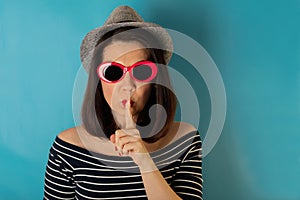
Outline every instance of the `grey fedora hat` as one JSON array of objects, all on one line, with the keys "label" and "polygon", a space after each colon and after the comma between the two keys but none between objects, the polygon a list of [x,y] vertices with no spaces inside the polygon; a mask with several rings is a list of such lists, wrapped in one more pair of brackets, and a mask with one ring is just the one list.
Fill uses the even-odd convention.
[{"label": "grey fedora hat", "polygon": [[173,51],[173,45],[172,40],[170,36],[166,30],[159,25],[154,23],[149,22],[145,22],[141,17],[135,10],[128,6],[120,6],[115,8],[110,15],[106,21],[103,26],[96,28],[91,31],[87,33],[82,42],[80,48],[80,57],[84,68],[88,72],[90,67],[93,54],[95,47],[98,41],[104,34],[117,28],[131,26],[144,29],[154,36],[160,45],[159,48],[165,50],[164,57],[168,65]]}]

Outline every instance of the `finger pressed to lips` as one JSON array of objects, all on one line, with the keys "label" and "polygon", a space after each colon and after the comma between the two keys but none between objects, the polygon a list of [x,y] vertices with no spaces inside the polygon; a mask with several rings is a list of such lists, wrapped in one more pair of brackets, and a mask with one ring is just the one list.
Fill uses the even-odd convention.
[{"label": "finger pressed to lips", "polygon": [[134,121],[133,120],[130,108],[131,107],[130,102],[130,98],[127,99],[129,99],[126,104],[126,109],[127,109],[125,113],[125,127],[127,130],[130,129],[135,129],[136,125]]}]

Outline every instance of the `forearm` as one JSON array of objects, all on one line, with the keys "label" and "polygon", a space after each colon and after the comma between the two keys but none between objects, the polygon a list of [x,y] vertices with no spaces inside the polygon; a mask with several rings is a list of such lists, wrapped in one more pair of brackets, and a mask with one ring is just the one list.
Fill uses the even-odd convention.
[{"label": "forearm", "polygon": [[155,200],[159,199],[164,200],[174,200],[181,199],[173,190],[168,184],[164,178],[161,174],[160,171],[156,170],[156,171],[144,173],[142,173],[142,177],[147,196],[149,200]]},{"label": "forearm", "polygon": [[146,192],[147,196],[149,200],[155,200],[159,199],[164,200],[176,200],[181,199],[173,190],[169,185],[162,175],[159,170],[153,170],[149,172],[143,172],[141,173],[143,182]]}]

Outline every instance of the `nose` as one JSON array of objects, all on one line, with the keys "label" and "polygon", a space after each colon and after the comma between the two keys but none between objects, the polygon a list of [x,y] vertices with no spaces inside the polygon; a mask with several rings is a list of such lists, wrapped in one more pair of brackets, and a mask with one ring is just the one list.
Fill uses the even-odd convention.
[{"label": "nose", "polygon": [[136,86],[135,82],[131,77],[129,73],[127,72],[124,76],[124,77],[120,82],[121,86],[121,90],[124,92],[128,92],[132,93],[136,88]]}]

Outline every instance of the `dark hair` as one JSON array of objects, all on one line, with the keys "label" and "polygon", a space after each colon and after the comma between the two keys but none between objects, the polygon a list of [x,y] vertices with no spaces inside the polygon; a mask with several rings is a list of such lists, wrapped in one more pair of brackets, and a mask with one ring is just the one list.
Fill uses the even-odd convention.
[{"label": "dark hair", "polygon": [[[153,84],[151,82],[151,93],[149,98],[143,109],[139,112],[137,120],[137,127],[140,131],[142,139],[147,142],[154,142],[166,135],[172,125],[176,109],[177,98],[172,91],[169,77],[164,56],[165,50],[158,48],[154,48],[159,45],[153,36],[147,31],[143,29],[134,27],[121,27],[104,34],[99,40],[95,48],[90,68],[89,69],[89,77],[81,112],[82,121],[85,128],[90,134],[99,137],[106,136],[108,139],[119,128],[115,121],[110,107],[106,101],[103,94],[101,82],[98,77],[96,72],[96,68],[102,61],[102,54],[105,47],[113,41],[135,41],[142,44],[148,52],[149,58],[147,59],[158,64],[158,73]],[[156,104],[161,105],[164,109],[155,108],[155,116],[150,116],[154,122],[149,118],[149,109]],[[166,119],[165,121],[160,118],[166,113]]]}]

